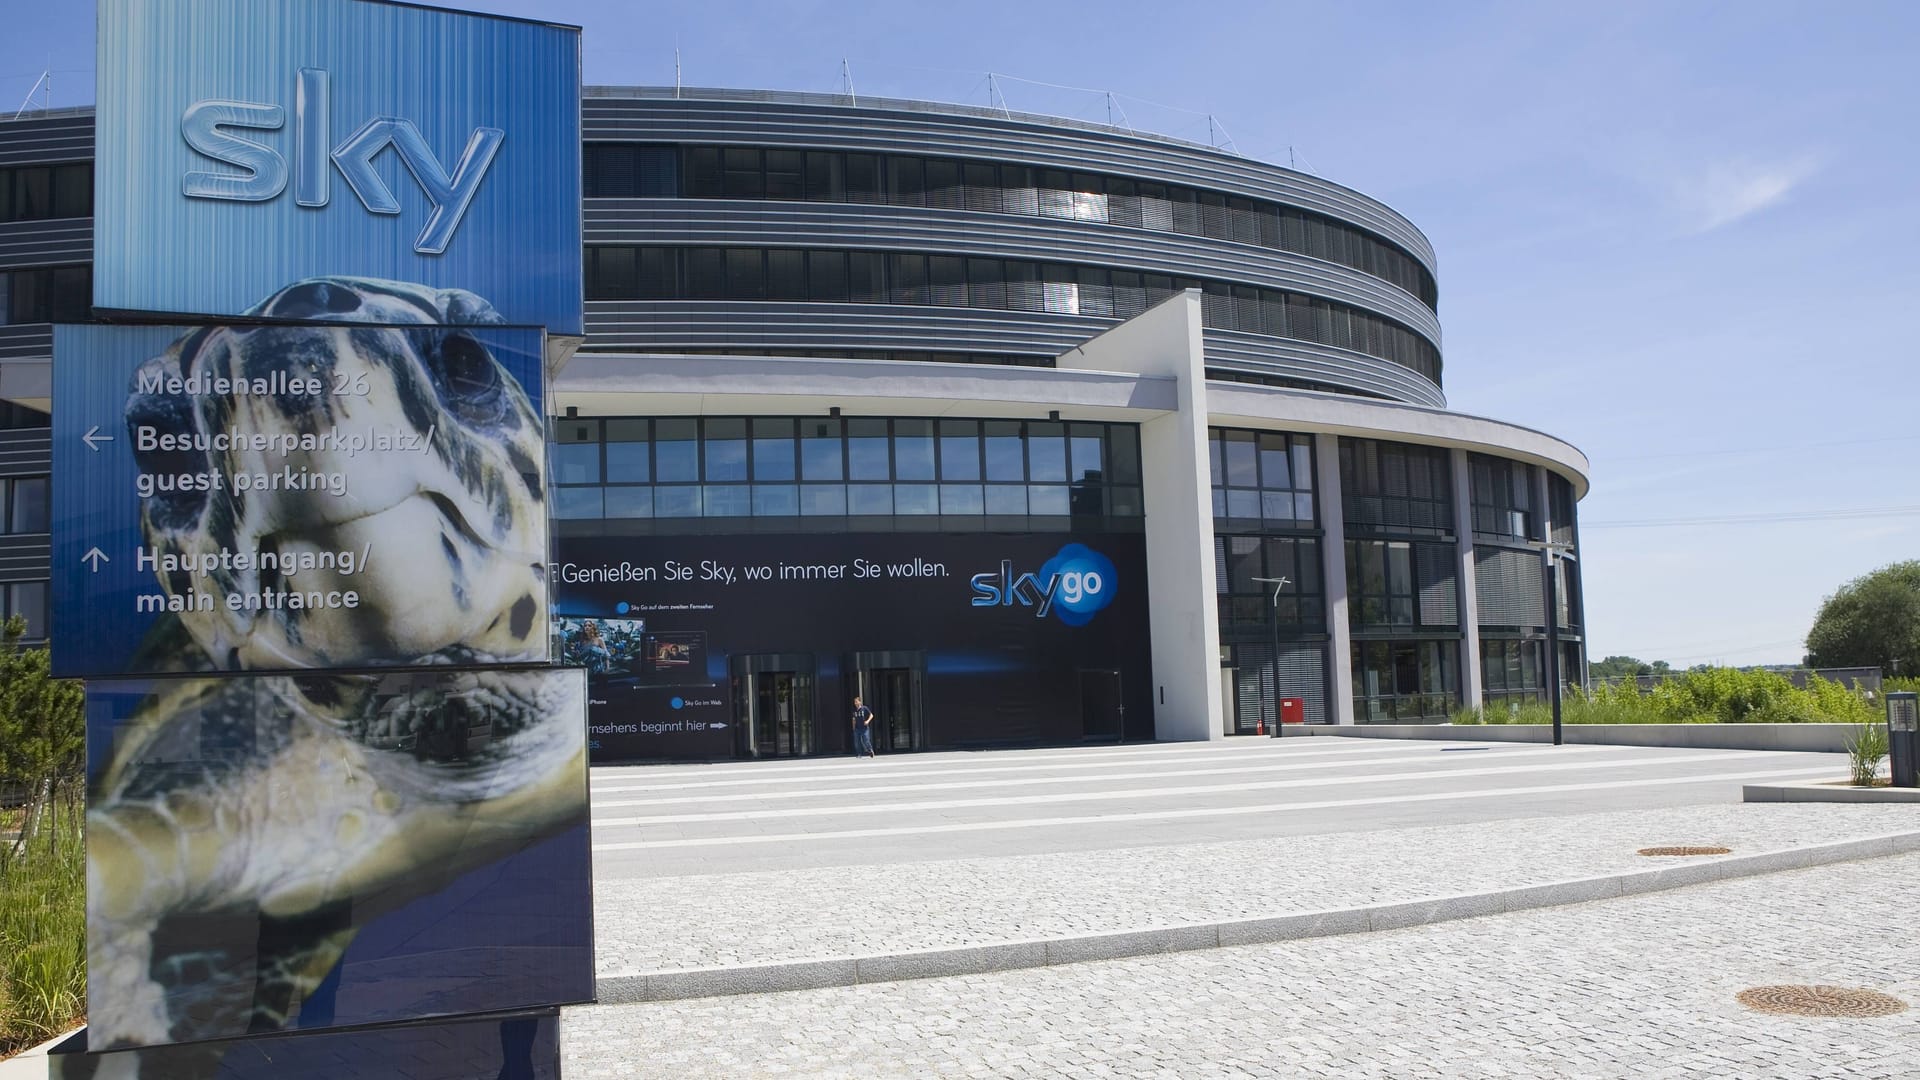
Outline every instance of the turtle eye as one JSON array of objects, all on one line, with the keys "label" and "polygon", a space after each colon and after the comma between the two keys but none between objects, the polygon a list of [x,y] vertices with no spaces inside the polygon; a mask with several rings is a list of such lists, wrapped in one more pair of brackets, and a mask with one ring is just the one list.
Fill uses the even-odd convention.
[{"label": "turtle eye", "polygon": [[466,334],[456,333],[442,338],[437,351],[437,372],[440,391],[445,402],[460,418],[471,423],[483,423],[497,420],[503,411],[504,397],[503,375],[498,365],[480,342]]}]

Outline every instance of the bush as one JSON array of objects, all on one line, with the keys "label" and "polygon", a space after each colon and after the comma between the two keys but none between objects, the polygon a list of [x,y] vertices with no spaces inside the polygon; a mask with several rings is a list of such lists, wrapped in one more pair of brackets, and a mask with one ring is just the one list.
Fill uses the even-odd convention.
[{"label": "bush", "polygon": [[1856,734],[1848,738],[1846,746],[1849,757],[1851,783],[1856,786],[1874,786],[1880,763],[1889,753],[1889,734],[1884,724],[1877,722],[1869,722],[1862,725]]},{"label": "bush", "polygon": [[85,911],[84,850],[78,813],[55,818],[39,839],[17,852],[0,844],[0,1058],[74,1028],[85,1018]]},{"label": "bush", "polygon": [[1920,677],[1913,677],[1904,676],[1883,678],[1882,692],[1913,692],[1920,693]]},{"label": "bush", "polygon": [[[1562,698],[1563,724],[1729,723],[1865,723],[1878,719],[1879,710],[1846,686],[1813,675],[1806,690],[1795,688],[1785,676],[1775,672],[1720,668],[1688,672],[1643,691],[1633,680],[1586,689],[1568,687]],[[1455,724],[1550,724],[1552,710],[1546,702],[1528,701],[1477,709],[1462,709],[1453,714]]]}]

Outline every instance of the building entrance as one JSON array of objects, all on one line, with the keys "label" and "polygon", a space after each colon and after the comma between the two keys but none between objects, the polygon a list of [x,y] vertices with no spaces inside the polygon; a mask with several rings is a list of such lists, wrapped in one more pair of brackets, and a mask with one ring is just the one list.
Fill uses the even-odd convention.
[{"label": "building entrance", "polygon": [[1083,742],[1122,742],[1124,730],[1124,706],[1122,697],[1120,672],[1108,670],[1081,670],[1079,674]]},{"label": "building entrance", "polygon": [[761,758],[800,756],[816,753],[814,714],[814,676],[811,656],[775,654],[734,657],[732,663],[733,696],[735,707],[735,748],[740,756]]},{"label": "building entrance", "polygon": [[874,746],[876,752],[911,751],[925,746],[922,698],[924,659],[920,652],[853,653],[848,666],[853,673],[854,693],[860,696],[875,715]]}]

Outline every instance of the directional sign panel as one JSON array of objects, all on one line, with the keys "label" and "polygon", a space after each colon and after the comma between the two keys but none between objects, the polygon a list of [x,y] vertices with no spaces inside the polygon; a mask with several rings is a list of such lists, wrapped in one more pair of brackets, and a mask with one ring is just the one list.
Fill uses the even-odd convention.
[{"label": "directional sign panel", "polygon": [[59,326],[55,333],[52,663],[60,676],[542,661],[548,660],[544,417],[540,331],[493,326],[369,325]]}]

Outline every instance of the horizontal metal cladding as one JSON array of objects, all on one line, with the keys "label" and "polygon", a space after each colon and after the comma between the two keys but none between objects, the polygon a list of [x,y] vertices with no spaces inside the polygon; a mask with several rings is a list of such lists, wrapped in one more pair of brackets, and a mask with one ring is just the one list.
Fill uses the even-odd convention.
[{"label": "horizontal metal cladding", "polygon": [[1101,265],[1118,269],[1214,279],[1306,293],[1373,311],[1399,322],[1440,347],[1440,327],[1436,315],[1412,295],[1376,277],[1339,264],[1269,248],[1147,230],[962,210],[913,208],[874,204],[833,204],[722,200],[592,199],[585,206],[587,244],[698,245],[848,249],[998,257]]},{"label": "horizontal metal cladding", "polygon": [[[935,351],[1061,355],[1114,325],[1116,320],[1096,317],[985,309],[889,305],[711,301],[635,301],[588,301],[587,320],[589,348],[665,352],[688,348]],[[1209,329],[1204,334],[1205,362],[1209,367],[1347,387],[1399,401],[1442,407],[1445,400],[1439,389],[1416,373],[1389,361],[1348,350],[1256,334]]]},{"label": "horizontal metal cladding", "polygon": [[670,352],[676,349],[713,347],[972,352],[1057,355],[1112,327],[1114,320],[1095,317],[982,309],[865,304],[834,304],[727,301],[587,301],[587,327],[589,348]]},{"label": "horizontal metal cladding", "polygon": [[50,535],[45,533],[0,535],[0,584],[47,579],[49,575],[50,555]]},{"label": "horizontal metal cladding", "polygon": [[673,90],[592,87],[582,103],[585,140],[632,141],[859,150],[959,157],[1101,172],[1269,200],[1323,213],[1366,229],[1404,248],[1433,272],[1436,268],[1432,244],[1410,221],[1382,203],[1330,181],[1195,144],[1035,117],[1004,117],[955,105],[912,103],[912,109],[863,107],[814,101],[778,100],[775,94],[686,89],[680,98],[639,96]]},{"label": "horizontal metal cladding", "polygon": [[0,325],[0,360],[50,360],[52,348],[52,329],[50,324]]},{"label": "horizontal metal cladding", "polygon": [[68,110],[55,110],[50,113],[13,120],[0,120],[0,167],[93,160],[94,152],[94,121],[91,107]]},{"label": "horizontal metal cladding", "polygon": [[1445,393],[1418,373],[1388,360],[1328,345],[1237,331],[1210,328],[1204,331],[1205,364],[1208,368],[1349,387],[1398,402],[1439,408],[1445,406]]},{"label": "horizontal metal cladding", "polygon": [[92,218],[68,218],[0,223],[0,269],[7,269],[88,263],[92,260]]},{"label": "horizontal metal cladding", "polygon": [[24,428],[20,429],[0,430],[0,477],[44,475],[50,473],[51,455],[50,428]]}]

